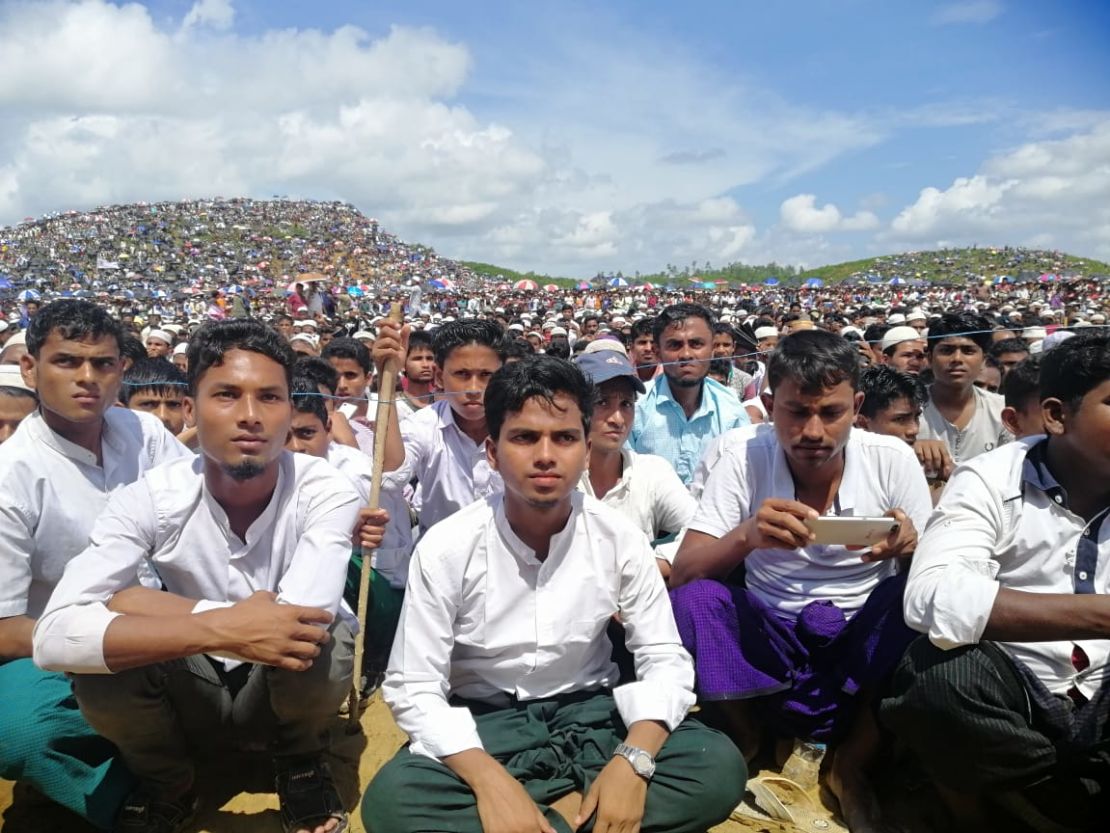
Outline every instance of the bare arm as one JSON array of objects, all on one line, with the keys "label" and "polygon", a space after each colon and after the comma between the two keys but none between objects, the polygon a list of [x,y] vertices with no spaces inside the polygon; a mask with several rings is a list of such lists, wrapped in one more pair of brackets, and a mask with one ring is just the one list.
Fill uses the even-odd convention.
[{"label": "bare arm", "polygon": [[32,632],[35,624],[35,620],[25,616],[14,616],[0,619],[0,661],[30,657],[32,656]]},{"label": "bare arm", "polygon": [[106,605],[110,611],[125,614],[147,616],[178,616],[189,615],[197,603],[197,601],[163,591],[140,586],[135,586],[123,590],[115,594]]},{"label": "bare arm", "polygon": [[1036,642],[1110,638],[1110,598],[1103,594],[1044,594],[1001,588],[998,592],[983,634],[984,639],[1015,642]]},{"label": "bare arm", "polygon": [[112,620],[104,634],[103,645],[104,663],[113,672],[203,653],[228,654],[250,661],[295,671],[306,670],[319,653],[319,645],[329,638],[326,627],[332,618],[328,611],[294,605],[278,604],[273,593],[259,591],[247,599],[227,608],[196,614],[146,615],[124,614]]}]

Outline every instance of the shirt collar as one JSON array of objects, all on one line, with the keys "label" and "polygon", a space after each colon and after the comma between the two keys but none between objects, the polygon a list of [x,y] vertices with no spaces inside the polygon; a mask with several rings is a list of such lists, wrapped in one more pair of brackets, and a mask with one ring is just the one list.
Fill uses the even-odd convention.
[{"label": "shirt collar", "polygon": [[[842,452],[845,456],[844,469],[837,493],[834,497],[834,506],[838,514],[851,515],[854,509],[861,476],[861,462],[856,458],[860,457],[855,439],[858,429],[852,428],[847,442]],[[771,476],[775,495],[794,499],[796,495],[795,484],[785,451],[775,435],[775,453],[773,457]]]},{"label": "shirt collar", "polygon": [[573,538],[577,517],[581,513],[584,493],[576,490],[571,493],[571,513],[563,529],[552,536],[549,547],[548,556],[543,563],[537,557],[534,550],[523,542],[512,529],[505,513],[503,492],[488,499],[497,502],[494,511],[495,526],[505,546],[513,556],[519,560],[533,565],[554,564],[560,552],[567,547],[567,543]]},{"label": "shirt collar", "polygon": [[[669,402],[681,410],[682,407],[672,395],[669,378],[662,372],[655,380],[655,387],[658,399],[663,402]],[[709,406],[710,392],[709,378],[705,377],[702,381],[701,394],[698,406],[694,413],[689,418],[689,422],[712,412]]]},{"label": "shirt collar", "polygon": [[1052,501],[1061,506],[1067,508],[1069,504],[1067,492],[1059,483],[1048,467],[1047,460],[1047,449],[1048,441],[1047,437],[1033,444],[1027,451],[1022,470],[1022,485],[1030,485],[1045,493]]},{"label": "shirt collar", "polygon": [[[99,466],[95,453],[68,440],[50,428],[42,414],[41,407],[28,417],[29,427],[35,437],[62,455],[77,462],[92,466]],[[102,458],[107,450],[116,451],[115,436],[111,430],[107,414],[103,418],[101,439],[102,447]]]}]

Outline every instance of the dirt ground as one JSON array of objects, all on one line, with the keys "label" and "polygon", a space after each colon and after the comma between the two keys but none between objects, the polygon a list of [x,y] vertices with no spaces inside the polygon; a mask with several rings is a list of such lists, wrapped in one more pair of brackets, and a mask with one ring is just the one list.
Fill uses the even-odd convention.
[{"label": "dirt ground", "polygon": [[[268,763],[264,758],[232,755],[204,761],[198,769],[201,809],[193,829],[197,833],[280,833],[281,828]],[[350,831],[365,833],[357,811],[357,802],[362,790],[376,772],[400,747],[405,739],[377,694],[360,720],[363,732],[350,734],[345,723],[337,719],[332,733],[335,739],[332,768],[344,798],[352,809]],[[6,833],[96,833],[93,827],[24,786],[0,780],[0,829]],[[804,833],[841,830],[830,811],[824,810],[822,818],[804,827],[764,820],[728,821],[714,829],[713,833]],[[814,794],[810,798],[818,803],[819,798]]]}]

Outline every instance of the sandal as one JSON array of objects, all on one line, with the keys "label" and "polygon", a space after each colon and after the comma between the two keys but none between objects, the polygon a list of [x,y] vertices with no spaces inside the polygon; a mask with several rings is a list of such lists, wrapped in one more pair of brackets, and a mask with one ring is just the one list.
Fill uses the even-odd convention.
[{"label": "sandal", "polygon": [[336,789],[328,764],[317,757],[286,762],[277,765],[276,790],[279,800],[281,820],[284,832],[289,833],[301,829],[311,830],[330,819],[335,819],[339,822],[331,833],[343,833],[348,827],[348,816]]},{"label": "sandal", "polygon": [[146,791],[140,788],[128,796],[119,812],[114,829],[114,833],[177,833],[187,827],[194,819],[198,805],[197,795],[191,791],[176,800],[170,801],[157,800]]},{"label": "sandal", "polygon": [[731,818],[737,822],[749,819],[781,821],[791,825],[798,831],[829,833],[848,833],[847,829],[814,801],[804,788],[789,779],[774,775],[762,775],[747,781],[745,799],[732,813]]}]

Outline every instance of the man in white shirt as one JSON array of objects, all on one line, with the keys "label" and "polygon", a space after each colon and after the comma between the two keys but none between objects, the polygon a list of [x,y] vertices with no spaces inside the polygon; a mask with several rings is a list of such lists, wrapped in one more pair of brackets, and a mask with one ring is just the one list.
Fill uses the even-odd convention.
[{"label": "man in white shirt", "polygon": [[[419,482],[419,524],[422,531],[476,500],[501,490],[501,479],[487,462],[484,445],[488,433],[482,396],[491,377],[502,365],[501,347],[504,337],[500,325],[488,320],[465,319],[448,323],[434,330],[433,345],[436,360],[435,385],[445,398],[410,416],[398,427],[396,418],[390,420],[389,434],[404,445],[404,462],[398,476],[406,482],[414,478]],[[406,354],[407,330],[383,320],[373,351],[373,361],[381,371],[388,359],[402,364]]]},{"label": "man in white shirt", "polygon": [[[187,826],[196,808],[190,744],[234,736],[271,743],[284,829],[320,833],[344,828],[347,819],[322,755],[328,743],[326,727],[350,688],[352,673],[352,616],[340,607],[343,585],[360,498],[346,478],[325,463],[283,450],[291,423],[290,378],[295,355],[280,335],[258,322],[236,319],[208,324],[192,337],[189,354],[189,395],[185,403],[186,422],[196,427],[200,455],[155,468],[113,496],[94,526],[88,548],[69,563],[32,635],[35,661],[44,668],[71,673],[79,706],[90,724],[115,744],[140,785],[125,804],[114,829],[128,833],[169,833]],[[161,592],[140,586],[134,576],[144,562],[160,577]]]},{"label": "man in white shirt", "polygon": [[[579,488],[627,517],[652,541],[684,529],[696,510],[697,503],[667,461],[654,455],[640,454],[625,447],[634,420],[636,395],[646,390],[627,357],[617,350],[602,350],[579,355],[576,363],[598,389],[598,400],[591,418],[589,467],[580,480]],[[656,549],[657,562],[665,580],[670,576],[673,545]]]},{"label": "man in white shirt", "polygon": [[0,609],[0,778],[24,781],[101,828],[109,828],[134,782],[111,744],[92,730],[74,704],[70,682],[64,675],[41,670],[32,663],[31,631],[68,562],[87,546],[90,530],[113,492],[137,479],[144,471],[160,463],[191,455],[154,417],[116,407],[123,369],[121,358],[122,328],[104,309],[84,300],[63,300],[44,306],[26,331],[28,352],[21,360],[22,380],[38,392],[38,405],[0,449]]},{"label": "man in white shirt", "polygon": [[[569,833],[592,819],[596,830],[705,830],[726,818],[743,793],[746,774],[741,756],[728,739],[685,717],[693,701],[693,667],[681,645],[646,537],[620,515],[574,489],[586,467],[593,388],[573,365],[544,355],[508,365],[491,380],[485,399],[490,463],[504,478],[505,492],[477,502],[429,530],[418,544],[412,561],[401,622],[383,692],[397,722],[411,740],[375,777],[361,803],[363,820],[369,833],[440,830],[480,833],[496,829]],[[637,680],[620,687],[605,628],[619,612],[636,662]]]},{"label": "man in white shirt", "polygon": [[[928,400],[923,410],[918,440],[923,445],[934,440],[943,441],[951,460],[958,464],[1013,439],[1002,420],[1004,398],[975,386],[991,344],[990,324],[980,315],[968,313],[946,314],[930,328],[927,342],[929,365],[934,379],[927,389]],[[948,463],[935,449],[927,453],[918,447],[919,457],[928,470],[941,472]]]},{"label": "man in white shirt", "polygon": [[[680,633],[695,659],[700,699],[715,703],[749,758],[758,751],[761,729],[781,737],[834,743],[828,785],[837,796],[851,830],[874,830],[879,812],[865,773],[876,752],[877,736],[867,700],[894,667],[913,636],[900,615],[904,577],[896,575],[896,560],[910,555],[931,508],[927,485],[913,453],[902,440],[852,429],[861,401],[858,354],[849,341],[822,330],[803,330],[784,338],[770,358],[768,373],[773,396],[766,401],[774,423],[726,433],[707,455],[699,508],[688,528],[673,569],[671,596]],[[816,544],[806,521],[823,515],[864,517],[889,516],[899,523],[896,531],[867,550]]]},{"label": "man in white shirt", "polygon": [[[967,829],[985,829],[990,804],[1000,805],[1037,830],[1104,830],[1110,801],[1110,493],[1110,338],[1102,336],[1073,338],[1043,356],[1039,383],[1046,436],[1032,436],[974,458],[956,470],[917,549],[905,592],[905,618],[912,627],[928,635],[911,645],[880,708],[880,720],[913,750]],[[1003,830],[1018,825],[1002,821]]]}]

